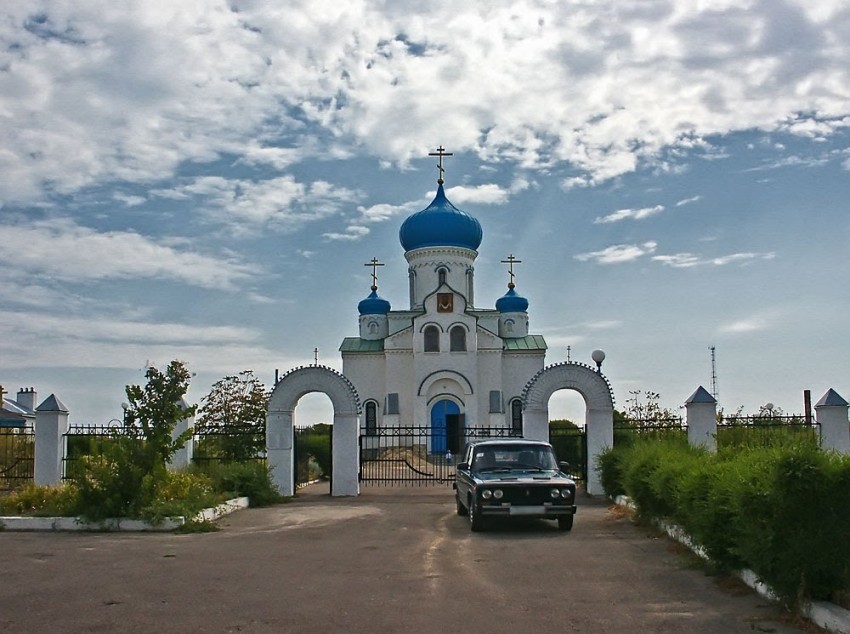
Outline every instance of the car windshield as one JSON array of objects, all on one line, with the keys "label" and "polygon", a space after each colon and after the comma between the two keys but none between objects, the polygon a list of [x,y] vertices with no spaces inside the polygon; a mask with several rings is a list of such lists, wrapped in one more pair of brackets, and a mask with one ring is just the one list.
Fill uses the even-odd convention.
[{"label": "car windshield", "polygon": [[521,469],[532,470],[558,470],[557,462],[551,448],[546,446],[515,445],[477,446],[473,452],[472,468],[481,471]]}]

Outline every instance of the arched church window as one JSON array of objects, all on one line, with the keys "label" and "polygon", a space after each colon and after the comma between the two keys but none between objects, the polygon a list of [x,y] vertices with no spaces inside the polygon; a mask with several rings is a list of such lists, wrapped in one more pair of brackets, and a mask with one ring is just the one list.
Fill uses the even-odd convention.
[{"label": "arched church window", "polygon": [[467,351],[466,340],[466,329],[460,325],[456,325],[450,329],[450,351]]},{"label": "arched church window", "polygon": [[446,284],[447,278],[447,269],[441,267],[441,268],[438,269],[438,284],[441,285]]},{"label": "arched church window", "polygon": [[424,336],[424,352],[439,352],[440,349],[439,342],[440,333],[438,328],[434,325],[430,325],[425,327],[423,332]]},{"label": "arched church window", "polygon": [[506,332],[511,333],[513,332],[514,328],[514,320],[510,319],[509,319],[505,321],[505,328]]},{"label": "arched church window", "polygon": [[370,401],[365,404],[365,434],[370,436],[377,435],[377,405],[375,401]]},{"label": "arched church window", "polygon": [[377,322],[373,321],[370,321],[368,327],[370,335],[371,334],[377,334],[378,330],[378,326]]},{"label": "arched church window", "polygon": [[511,401],[511,427],[512,433],[522,436],[523,430],[522,403],[520,399],[515,399]]}]

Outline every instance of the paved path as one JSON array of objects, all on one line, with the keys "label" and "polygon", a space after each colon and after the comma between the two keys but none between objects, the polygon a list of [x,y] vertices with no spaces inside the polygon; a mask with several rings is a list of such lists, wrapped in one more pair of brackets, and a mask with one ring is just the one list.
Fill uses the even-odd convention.
[{"label": "paved path", "polygon": [[720,587],[675,550],[668,540],[651,536],[598,499],[582,498],[572,533],[558,533],[554,523],[538,520],[494,525],[488,532],[471,534],[466,519],[455,515],[452,489],[366,489],[360,498],[332,499],[313,488],[288,505],[243,511],[222,520],[220,533],[187,535],[0,533],[0,631],[5,632],[341,632],[685,632],[689,634],[740,632],[799,632],[779,619],[777,610],[750,592]]}]

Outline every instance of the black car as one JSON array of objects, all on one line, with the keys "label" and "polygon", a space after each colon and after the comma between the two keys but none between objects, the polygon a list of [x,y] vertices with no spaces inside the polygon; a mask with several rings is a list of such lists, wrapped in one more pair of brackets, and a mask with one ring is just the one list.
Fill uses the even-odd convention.
[{"label": "black car", "polygon": [[571,530],[576,509],[575,503],[576,483],[560,470],[551,445],[547,442],[516,439],[480,441],[467,446],[463,460],[457,466],[455,483],[457,514],[469,517],[471,530],[481,531],[486,517],[533,517],[557,520],[559,529],[563,531]]}]

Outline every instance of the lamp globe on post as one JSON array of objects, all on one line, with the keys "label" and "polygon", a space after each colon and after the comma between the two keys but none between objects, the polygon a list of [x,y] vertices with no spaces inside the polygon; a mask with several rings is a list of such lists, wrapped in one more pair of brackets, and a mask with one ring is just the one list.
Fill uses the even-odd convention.
[{"label": "lamp globe on post", "polygon": [[592,352],[591,356],[592,360],[596,363],[598,373],[601,373],[601,369],[602,363],[606,356],[604,351],[597,349]]}]

